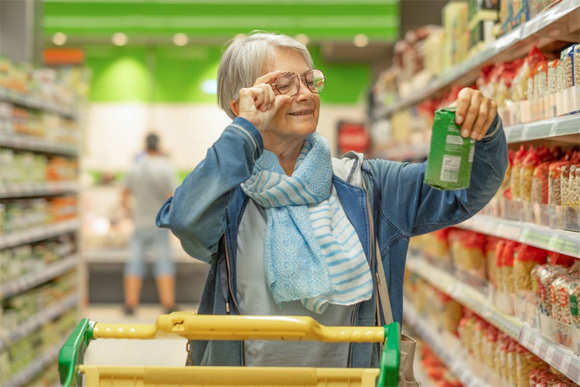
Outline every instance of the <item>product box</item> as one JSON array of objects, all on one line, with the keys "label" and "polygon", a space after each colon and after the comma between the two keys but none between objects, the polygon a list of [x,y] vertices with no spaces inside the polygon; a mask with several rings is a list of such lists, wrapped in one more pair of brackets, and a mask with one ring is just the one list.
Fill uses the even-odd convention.
[{"label": "product box", "polygon": [[480,21],[486,20],[490,20],[497,21],[499,17],[500,5],[500,0],[473,0],[469,2],[468,16],[470,24],[470,28],[471,30],[474,24]]},{"label": "product box", "polygon": [[470,183],[471,171],[475,149],[475,141],[461,137],[460,132],[460,127],[456,124],[455,119],[456,108],[446,108],[435,111],[433,130],[424,183],[438,189],[445,190],[452,190],[468,188]]},{"label": "product box", "polygon": [[470,56],[474,54],[478,51],[484,48],[489,46],[495,42],[495,36],[494,31],[495,21],[491,20],[486,20],[482,21],[478,21],[473,27],[470,27],[470,33],[469,52]]},{"label": "product box", "polygon": [[443,56],[443,68],[448,69],[454,65],[460,63],[467,57],[469,41],[469,30],[468,9],[469,3],[466,1],[451,1],[443,8],[442,15],[443,24],[445,31],[445,42]]}]

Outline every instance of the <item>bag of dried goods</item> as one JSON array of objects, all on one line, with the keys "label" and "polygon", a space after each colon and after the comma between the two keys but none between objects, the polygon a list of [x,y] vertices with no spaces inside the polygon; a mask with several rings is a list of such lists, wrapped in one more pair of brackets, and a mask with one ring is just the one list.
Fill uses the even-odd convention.
[{"label": "bag of dried goods", "polygon": [[[528,153],[522,162],[522,165],[520,174],[520,197],[522,201],[528,202],[532,202],[532,188],[534,172],[537,166],[540,165],[541,160],[537,152],[537,148]],[[546,150],[548,149],[544,147]]]},{"label": "bag of dried goods", "polygon": [[523,161],[529,152],[524,145],[521,145],[519,150],[515,153],[511,173],[511,188],[512,198],[517,200],[521,198],[520,188],[521,176],[521,172]]},{"label": "bag of dried goods", "polygon": [[506,358],[507,356],[507,376],[508,374],[507,381],[511,384],[509,385],[515,386],[517,382],[517,371],[516,360],[517,342],[514,340],[508,337],[507,344],[507,350],[506,348],[507,353]]},{"label": "bag of dried goods", "polygon": [[[580,208],[580,164],[575,164],[571,167],[570,174],[570,179],[569,184],[571,188],[570,197],[570,206],[573,207]],[[580,69],[580,64],[578,66]]]},{"label": "bag of dried goods", "polygon": [[563,88],[566,89],[574,86],[577,82],[574,77],[575,73],[575,67],[578,67],[574,60],[574,51],[575,47],[574,45],[567,48],[562,51],[560,59],[563,66]]},{"label": "bag of dried goods", "polygon": [[556,265],[568,268],[572,267],[577,261],[577,259],[571,256],[555,252],[549,251],[551,252],[548,252],[549,261],[552,265]]},{"label": "bag of dried goods", "polygon": [[548,161],[542,163],[535,168],[534,172],[534,176],[532,182],[532,203],[548,204],[548,200],[549,168],[553,161]]},{"label": "bag of dried goods", "polygon": [[576,190],[578,188],[573,186],[574,180],[573,178],[577,168],[579,168],[580,164],[570,164],[562,166],[561,171],[561,198],[562,206],[571,207],[575,207],[575,200]]},{"label": "bag of dried goods", "polygon": [[497,197],[503,197],[508,200],[512,200],[511,185],[511,176],[513,164],[514,157],[516,152],[510,149],[508,152],[508,166],[506,170],[505,176],[500,188],[496,194]]},{"label": "bag of dried goods", "polygon": [[463,316],[463,307],[460,303],[456,301],[451,297],[439,291],[439,301],[443,309],[442,312],[443,312],[441,316],[442,326],[450,332],[456,334],[460,321]]},{"label": "bag of dried goods", "polygon": [[539,62],[545,58],[543,54],[535,45],[529,52],[523,64],[520,68],[512,84],[512,98],[516,101],[528,100],[528,89],[529,81],[532,77],[531,70],[536,69]]},{"label": "bag of dried goods", "polygon": [[[530,374],[536,363],[532,362],[532,355],[527,349],[520,345],[516,344],[516,382],[516,387],[528,387],[530,379]],[[537,360],[541,361],[538,357]]]},{"label": "bag of dried goods", "polygon": [[572,325],[579,329],[580,329],[580,317],[578,301],[580,298],[580,280],[576,279],[576,280],[571,282],[568,286],[568,297],[569,309],[570,317]]},{"label": "bag of dried goods", "polygon": [[570,164],[570,161],[559,161],[551,164],[549,168],[549,189],[548,200],[549,204],[554,205],[561,205],[561,181],[562,167]]},{"label": "bag of dried goods", "polygon": [[449,252],[450,257],[454,264],[458,261],[462,259],[462,249],[461,240],[466,231],[454,228],[452,228],[449,232],[448,236]]},{"label": "bag of dried goods", "polygon": [[554,280],[551,286],[552,302],[552,318],[555,320],[565,324],[571,324],[571,317],[569,299],[571,290],[570,286],[579,280],[579,279],[569,275],[562,275]]},{"label": "bag of dried goods", "polygon": [[461,343],[468,353],[473,353],[473,336],[474,318],[469,310],[465,310],[462,318],[459,323],[458,329],[458,333]]},{"label": "bag of dried goods", "polygon": [[495,359],[496,347],[498,339],[498,329],[492,325],[488,325],[485,332],[485,341],[484,350],[482,355],[487,366],[492,370],[496,370],[496,364]]},{"label": "bag of dried goods", "polygon": [[521,245],[517,242],[509,240],[505,245],[502,251],[502,279],[503,283],[502,287],[505,293],[510,294],[514,293],[514,264],[515,250]]},{"label": "bag of dried goods", "polygon": [[507,240],[500,239],[497,243],[495,251],[496,263],[496,268],[495,272],[496,276],[497,289],[502,292],[505,292],[505,289],[503,287],[504,283],[503,276],[503,262],[502,258],[504,249],[507,242]]},{"label": "bag of dried goods", "polygon": [[499,330],[498,336],[496,356],[496,360],[498,375],[504,381],[508,382],[509,378],[509,373],[507,361],[507,357],[509,342],[509,336],[503,332]]},{"label": "bag of dried goods", "polygon": [[475,358],[480,361],[484,361],[483,355],[484,353],[485,333],[487,325],[486,321],[478,317],[475,322],[473,340],[473,353]]},{"label": "bag of dried goods", "polygon": [[430,240],[430,246],[427,247],[426,252],[435,258],[442,260],[449,261],[449,250],[448,235],[452,228],[445,228],[431,233],[432,237]]},{"label": "bag of dried goods", "polygon": [[497,288],[496,277],[496,248],[498,241],[499,243],[499,238],[488,236],[487,239],[486,247],[487,277],[489,281],[493,286]]},{"label": "bag of dried goods", "polygon": [[547,263],[548,251],[531,246],[521,244],[516,250],[516,256],[514,260],[514,265],[515,289],[523,291],[532,291],[532,283],[531,272],[536,265],[542,265]]},{"label": "bag of dried goods", "polygon": [[459,259],[455,263],[457,268],[483,279],[486,279],[486,255],[485,251],[486,239],[486,235],[475,232],[466,231],[463,235],[459,242],[460,244],[460,250]]},{"label": "bag of dried goods", "polygon": [[535,276],[536,290],[536,298],[538,307],[541,313],[547,316],[552,316],[553,297],[551,291],[551,286],[555,279],[567,273],[566,269],[560,266],[551,265],[539,265],[532,271],[532,275]]}]

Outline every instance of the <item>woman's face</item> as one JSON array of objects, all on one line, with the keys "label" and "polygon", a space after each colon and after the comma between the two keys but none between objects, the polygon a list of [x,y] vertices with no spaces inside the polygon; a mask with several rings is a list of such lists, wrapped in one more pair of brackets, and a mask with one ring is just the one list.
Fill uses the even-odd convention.
[{"label": "woman's face", "polygon": [[[298,93],[291,98],[290,102],[282,105],[270,122],[269,130],[281,136],[295,136],[304,138],[316,131],[319,117],[320,101],[319,95],[313,93],[301,82]],[[292,72],[296,74],[300,77],[306,72],[312,70],[302,55],[297,51],[290,49],[277,49],[275,57],[272,63],[265,69],[264,73],[270,72],[278,70],[285,72]]]}]

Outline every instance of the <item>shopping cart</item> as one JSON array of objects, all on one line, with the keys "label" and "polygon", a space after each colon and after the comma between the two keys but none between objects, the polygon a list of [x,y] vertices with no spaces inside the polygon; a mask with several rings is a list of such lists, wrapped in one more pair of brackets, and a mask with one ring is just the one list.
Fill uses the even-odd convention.
[{"label": "shopping cart", "polygon": [[[108,386],[115,387],[138,386],[321,386],[368,387],[372,386],[389,387],[398,386],[399,376],[399,352],[400,328],[397,322],[383,327],[330,327],[321,325],[310,317],[268,316],[226,316],[198,315],[191,313],[178,312],[159,316],[155,324],[105,324],[83,319],[69,337],[60,352],[59,361],[60,380],[64,387],[81,386]],[[83,365],[84,354],[90,342],[96,339],[144,339],[167,338],[176,335],[189,340],[265,340],[385,343],[379,369],[350,368],[264,367],[222,367],[209,366],[197,367],[109,366]]]}]

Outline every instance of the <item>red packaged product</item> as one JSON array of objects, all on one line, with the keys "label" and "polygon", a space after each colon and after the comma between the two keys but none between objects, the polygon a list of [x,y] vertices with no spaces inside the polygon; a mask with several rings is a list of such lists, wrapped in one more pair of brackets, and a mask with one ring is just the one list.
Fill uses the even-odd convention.
[{"label": "red packaged product", "polygon": [[549,192],[549,168],[552,163],[551,161],[547,161],[549,162],[544,162],[537,166],[534,171],[534,176],[532,182],[532,195],[531,202],[533,203],[548,204]]},{"label": "red packaged product", "polygon": [[502,287],[505,293],[511,294],[514,293],[514,273],[513,269],[514,265],[515,251],[521,245],[517,242],[513,241],[508,241],[504,247],[502,251],[502,280],[503,282]]},{"label": "red packaged product", "polygon": [[570,164],[570,161],[561,161],[552,163],[549,168],[549,187],[548,200],[549,204],[554,205],[561,205],[561,179],[562,167]]},{"label": "red packaged product", "polygon": [[[520,175],[520,189],[519,187],[521,201],[530,202],[532,201],[532,189],[534,172],[537,166],[539,166],[541,162],[541,159],[538,154],[537,150],[531,150],[526,156],[523,160]],[[547,154],[547,148],[543,147],[546,151]]]},{"label": "red packaged product", "polygon": [[503,292],[506,292],[503,288],[503,261],[502,259],[503,255],[503,251],[508,240],[501,239],[497,242],[495,251],[496,263],[496,268],[495,273],[496,277],[497,289]]},{"label": "red packaged product", "polygon": [[559,253],[555,252],[549,252],[550,263],[553,265],[556,265],[568,268],[572,266],[576,261],[574,257]]},{"label": "red packaged product", "polygon": [[498,241],[499,243],[499,238],[489,236],[487,237],[486,250],[487,274],[487,278],[492,285],[497,288],[496,275],[496,248]]},{"label": "red packaged product", "polygon": [[[520,189],[521,175],[522,165],[525,158],[529,152],[528,150],[526,150],[524,145],[521,145],[520,149],[515,153],[511,173],[511,191],[513,199],[520,199],[521,197]],[[532,148],[530,146],[530,152]]]},{"label": "red packaged product", "polygon": [[528,291],[532,291],[532,280],[531,273],[536,265],[545,264],[547,263],[548,251],[527,245],[520,245],[516,250],[516,256],[514,262],[515,290]]}]

